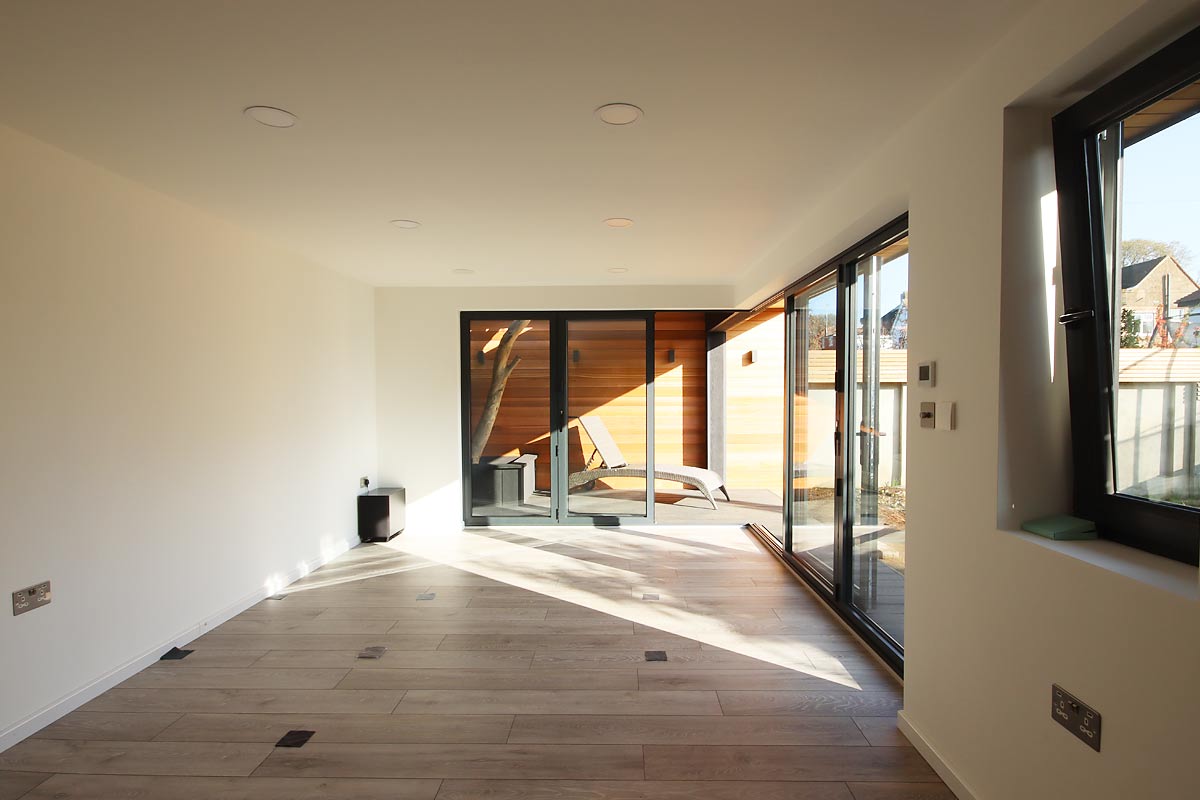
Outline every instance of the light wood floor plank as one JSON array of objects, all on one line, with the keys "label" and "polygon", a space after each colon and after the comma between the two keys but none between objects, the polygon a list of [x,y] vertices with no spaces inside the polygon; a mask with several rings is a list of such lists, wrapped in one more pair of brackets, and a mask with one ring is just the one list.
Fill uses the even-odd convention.
[{"label": "light wood floor plank", "polygon": [[468,714],[472,713],[533,714],[718,715],[722,712],[715,692],[592,691],[588,690],[504,691],[409,690],[397,708],[397,713]]},{"label": "light wood floor plank", "polygon": [[[264,650],[238,650],[196,649],[184,658],[179,660],[157,661],[147,669],[169,669],[202,667],[221,668],[235,668],[250,667],[268,651]],[[192,645],[186,645],[184,649],[190,649]]]},{"label": "light wood floor plank", "polygon": [[594,779],[642,780],[642,748],[637,746],[609,745],[456,745],[310,744],[300,749],[276,748],[255,772],[257,776],[416,778],[433,777],[458,778]]},{"label": "light wood floor plank", "polygon": [[22,800],[434,800],[441,782],[435,779],[391,780],[277,778],[222,778],[73,775],[55,775]]},{"label": "light wood floor plank", "polygon": [[[728,651],[693,648],[677,649],[668,647],[662,648],[669,659],[664,662],[646,662],[644,650],[611,650],[598,648],[582,650],[539,650],[533,655],[532,669],[565,669],[636,668],[651,671],[661,670],[675,672],[686,670],[732,669],[745,670],[780,670],[779,665]],[[799,653],[803,665],[808,665],[808,660]]]},{"label": "light wood floor plank", "polygon": [[349,650],[360,651],[369,646],[385,646],[390,650],[436,650],[443,638],[441,634],[425,635],[352,634],[237,634],[209,633],[190,643],[187,648],[229,650]]},{"label": "light wood floor plank", "polygon": [[313,619],[273,618],[265,619],[231,620],[220,627],[223,634],[385,634],[395,623],[390,619],[365,619],[329,621],[320,621]]},{"label": "light wood floor plank", "polygon": [[434,620],[400,619],[387,632],[393,635],[430,634],[465,635],[477,634],[494,635],[582,635],[593,634],[616,635],[633,634],[635,626],[631,621],[610,617],[606,619],[567,620]]},{"label": "light wood floor plank", "polygon": [[634,650],[696,649],[700,646],[698,642],[684,637],[665,634],[640,636],[615,634],[582,634],[576,635],[564,634],[526,635],[448,634],[437,648],[443,650],[577,650],[583,649]]},{"label": "light wood floor plank", "polygon": [[114,712],[145,711],[191,713],[333,713],[390,714],[405,694],[401,691],[317,690],[192,689],[117,689],[110,690],[83,706],[81,710]]},{"label": "light wood floor plank", "polygon": [[936,775],[912,748],[797,746],[754,747],[750,746],[704,746],[646,745],[645,750],[646,778],[652,780],[700,780],[883,781],[936,781]]},{"label": "light wood floor plank", "polygon": [[818,744],[845,746],[868,746],[868,741],[851,719],[844,717],[744,717],[688,716],[518,715],[514,722],[508,741],[516,743],[614,744],[718,744],[785,745]]},{"label": "light wood floor plank", "polygon": [[453,669],[529,669],[535,654],[531,651],[494,650],[490,651],[462,651],[428,650],[409,651],[388,649],[380,659],[359,659],[357,651],[313,650],[291,651],[284,650],[268,652],[255,663],[255,667],[272,668],[338,668]]},{"label": "light wood floor plank", "polygon": [[711,782],[633,781],[489,780],[453,780],[445,780],[436,800],[854,800],[844,783],[805,783],[757,782],[748,787],[745,782]]},{"label": "light wood floor plank", "polygon": [[119,688],[134,689],[206,688],[217,689],[334,689],[350,671],[346,669],[282,669],[248,668],[229,669],[192,667],[194,668],[146,670],[121,683]]},{"label": "light wood floor plank", "polygon": [[148,741],[180,719],[181,714],[168,712],[148,713],[98,713],[75,710],[39,731],[33,738],[109,741]]},{"label": "light wood floor plank", "polygon": [[388,619],[394,622],[404,619],[427,620],[443,619],[450,620],[546,620],[548,609],[532,607],[528,608],[484,608],[426,607],[416,606],[414,607],[393,607],[335,608],[325,609],[315,618],[319,621],[366,619]]},{"label": "light wood floor plank", "polygon": [[375,715],[330,713],[272,714],[233,713],[229,714],[186,714],[157,736],[160,741],[277,742],[289,730],[314,730],[313,743],[506,743],[513,720],[509,715]]},{"label": "light wood floor plank", "polygon": [[58,773],[214,776],[248,776],[274,748],[270,745],[255,743],[233,744],[226,743],[122,742],[76,741],[41,739],[28,739],[0,754],[0,769]]},{"label": "light wood floor plank", "polygon": [[902,698],[897,691],[719,691],[718,695],[725,715],[802,715],[893,716],[902,706]]},{"label": "light wood floor plank", "polygon": [[326,594],[318,589],[289,596],[285,601],[276,601],[293,605],[325,609],[334,608],[395,607],[427,608],[431,607],[462,608],[468,607],[470,597],[439,597],[427,600],[416,600],[417,593],[356,593],[352,590]]},{"label": "light wood floor plank", "polygon": [[843,690],[849,688],[894,688],[891,682],[858,683],[857,687],[850,687],[844,682],[815,674],[808,674],[801,670],[755,669],[670,670],[666,669],[639,668],[639,687],[644,690],[761,690],[768,691],[791,690]]},{"label": "light wood floor plank", "polygon": [[574,689],[582,685],[594,690],[638,690],[637,671],[600,670],[561,672],[552,671],[464,669],[419,670],[415,669],[353,669],[337,687],[347,689],[432,689],[495,690]]}]

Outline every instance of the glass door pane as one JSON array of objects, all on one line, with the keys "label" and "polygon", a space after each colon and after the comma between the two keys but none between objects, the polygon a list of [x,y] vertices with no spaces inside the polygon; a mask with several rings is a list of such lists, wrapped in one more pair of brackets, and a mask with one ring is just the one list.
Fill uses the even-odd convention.
[{"label": "glass door pane", "polygon": [[851,319],[855,327],[855,345],[847,366],[852,372],[848,419],[851,555],[850,564],[851,602],[902,646],[905,560],[905,429],[908,365],[907,342],[908,314],[908,240],[905,236],[857,263]]},{"label": "glass door pane", "polygon": [[735,504],[746,520],[769,532],[782,545],[785,541],[784,513],[787,494],[785,474],[787,427],[787,321],[785,303],[781,300],[734,324],[726,332],[724,390],[726,413],[724,480]]},{"label": "glass door pane", "polygon": [[835,382],[836,360],[839,339],[837,325],[837,275],[832,275],[793,297],[794,379],[792,398],[792,443],[793,453],[791,491],[792,505],[791,550],[831,586],[834,582],[834,560],[836,524],[835,477],[836,454],[835,443],[837,392]]},{"label": "glass door pane", "polygon": [[566,384],[567,424],[565,440],[568,479],[567,514],[574,516],[605,517],[644,517],[648,515],[648,383],[648,323],[645,317],[629,319],[570,319],[566,321]]},{"label": "glass door pane", "polygon": [[544,518],[552,515],[550,322],[546,319],[478,319],[469,321],[469,368],[466,372],[469,395],[470,516],[493,518]]}]

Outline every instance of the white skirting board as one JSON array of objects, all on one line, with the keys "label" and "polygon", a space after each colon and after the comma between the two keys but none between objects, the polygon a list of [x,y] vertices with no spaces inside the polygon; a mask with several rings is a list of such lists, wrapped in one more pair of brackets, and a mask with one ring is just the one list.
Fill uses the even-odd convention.
[{"label": "white skirting board", "polygon": [[[211,629],[221,624],[269,596],[268,590],[263,588],[247,596],[155,647],[70,693],[0,733],[0,754],[4,751],[154,663],[169,649],[186,644]],[[343,541],[331,551],[310,561],[303,567],[297,567],[284,577],[284,585],[289,585],[324,565],[357,544],[357,539]]]},{"label": "white skirting board", "polygon": [[907,738],[930,765],[947,786],[959,800],[979,800],[976,795],[941,756],[935,747],[913,725],[902,709],[898,714],[898,729]]}]

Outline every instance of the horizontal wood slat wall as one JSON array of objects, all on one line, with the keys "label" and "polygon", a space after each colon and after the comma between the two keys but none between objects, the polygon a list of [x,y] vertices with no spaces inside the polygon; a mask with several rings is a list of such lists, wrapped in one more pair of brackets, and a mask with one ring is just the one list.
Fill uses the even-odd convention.
[{"label": "horizontal wood slat wall", "polygon": [[1183,382],[1196,383],[1200,382],[1200,349],[1152,348],[1121,348],[1119,352],[1119,383],[1178,383]]},{"label": "horizontal wood slat wall", "polygon": [[[646,395],[643,328],[640,321],[571,321],[568,331],[568,412],[572,417],[590,413],[601,417],[629,462],[646,463],[645,412]],[[706,466],[706,371],[704,314],[695,312],[657,313],[655,322],[656,446],[658,463]],[[538,455],[537,488],[550,489],[550,347],[548,322],[534,320],[516,340],[512,355],[521,359],[510,377],[484,457],[533,453]],[[481,320],[471,322],[471,426],[476,427],[491,380],[496,346],[509,321]],[[569,423],[568,467],[572,472],[582,468],[593,447],[576,422]],[[635,488],[645,483],[637,479],[612,479],[604,482],[615,488]],[[675,362],[668,362],[668,350],[675,350]],[[477,354],[484,352],[482,365]],[[661,483],[664,488],[678,485]]]}]

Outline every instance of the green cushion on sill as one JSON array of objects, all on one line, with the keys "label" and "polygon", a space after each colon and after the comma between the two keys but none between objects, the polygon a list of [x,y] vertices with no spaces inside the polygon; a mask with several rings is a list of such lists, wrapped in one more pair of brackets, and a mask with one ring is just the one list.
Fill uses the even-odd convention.
[{"label": "green cushion on sill", "polygon": [[1027,522],[1022,525],[1023,530],[1054,540],[1090,540],[1098,538],[1094,522],[1072,516],[1063,514],[1050,516]]}]

